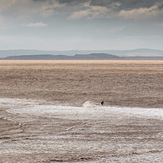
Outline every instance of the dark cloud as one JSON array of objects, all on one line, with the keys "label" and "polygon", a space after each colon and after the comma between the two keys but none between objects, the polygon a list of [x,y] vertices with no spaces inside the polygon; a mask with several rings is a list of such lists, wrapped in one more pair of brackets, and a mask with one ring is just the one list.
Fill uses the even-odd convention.
[{"label": "dark cloud", "polygon": [[149,0],[151,1],[147,0],[99,0],[101,1],[97,0],[92,0],[91,3],[91,5],[96,6],[105,6],[109,8],[113,8],[111,7],[115,4],[116,5],[117,3],[117,8],[118,6],[119,10],[130,10],[136,8],[149,8],[157,4],[158,5],[159,3],[161,7],[162,6],[163,8],[163,5],[161,1],[162,0]]},{"label": "dark cloud", "polygon": [[32,0],[35,2],[46,2],[48,0]]},{"label": "dark cloud", "polygon": [[67,4],[69,6],[78,6],[80,4],[87,2],[87,0],[59,0],[57,1],[61,4]]},{"label": "dark cloud", "polygon": [[161,2],[158,7],[161,11],[163,8],[163,2]]},{"label": "dark cloud", "polygon": [[[100,6],[104,7],[111,8],[118,11],[123,10],[129,10],[141,8],[150,8],[155,5],[157,5],[160,10],[163,9],[163,1],[161,0],[90,0],[90,4],[90,6]],[[32,0],[35,2],[51,2],[56,1],[61,4],[67,4],[67,6],[71,6],[71,5],[75,6],[79,6],[77,5],[80,4],[84,3],[89,2],[89,1],[85,0]]]},{"label": "dark cloud", "polygon": [[77,3],[75,4],[79,3],[88,2],[85,0],[58,0],[59,3]]},{"label": "dark cloud", "polygon": [[80,4],[87,2],[87,0],[34,0],[32,1],[37,3],[42,2],[47,2],[51,4],[55,3],[53,2],[58,2],[60,4],[66,4],[68,6],[78,6]]},{"label": "dark cloud", "polygon": [[142,8],[150,8],[155,5],[157,4],[158,5],[160,1],[161,0],[149,0],[151,1],[147,0],[141,0],[143,1],[134,0],[123,0],[122,3],[122,7],[123,9],[127,9]]}]

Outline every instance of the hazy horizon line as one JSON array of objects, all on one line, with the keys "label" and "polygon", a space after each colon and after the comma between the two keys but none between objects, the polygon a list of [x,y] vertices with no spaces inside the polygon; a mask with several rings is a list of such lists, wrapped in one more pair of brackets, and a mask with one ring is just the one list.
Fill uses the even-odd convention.
[{"label": "hazy horizon line", "polygon": [[20,50],[29,50],[44,51],[109,51],[107,50],[112,51],[122,51],[129,50],[127,51],[134,50],[158,50],[162,51],[163,49],[149,48],[145,48],[147,47],[143,48],[138,48],[124,49],[70,49],[62,50],[48,49],[31,49],[33,48],[29,49],[31,48],[27,49],[26,48],[24,49],[19,48],[13,49],[0,49],[0,51],[5,51]]}]

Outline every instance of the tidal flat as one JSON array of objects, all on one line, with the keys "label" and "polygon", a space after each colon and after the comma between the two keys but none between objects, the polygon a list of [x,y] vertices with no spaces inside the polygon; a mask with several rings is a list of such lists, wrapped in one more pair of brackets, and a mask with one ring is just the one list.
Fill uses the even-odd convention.
[{"label": "tidal flat", "polygon": [[[0,60],[0,158],[1,162],[14,163],[23,162],[21,163],[45,162],[49,163],[58,162],[125,162],[144,162],[142,163],[156,162],[161,163],[163,159],[163,117],[162,109],[163,107],[163,60],[120,60],[94,61],[78,60],[74,61],[48,60],[44,61],[6,60]],[[100,105],[101,101],[104,101],[104,106]]]}]

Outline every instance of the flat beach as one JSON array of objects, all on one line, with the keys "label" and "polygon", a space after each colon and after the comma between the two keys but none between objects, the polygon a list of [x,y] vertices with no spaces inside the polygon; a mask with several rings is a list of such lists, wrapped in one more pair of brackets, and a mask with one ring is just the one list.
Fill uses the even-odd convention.
[{"label": "flat beach", "polygon": [[[151,162],[162,163],[163,157],[163,108],[163,60],[120,60],[98,61],[28,61],[18,60],[20,61],[10,60],[6,61],[0,60],[0,160],[4,163],[25,163],[42,162],[46,163],[61,162],[95,162],[100,163],[102,162],[147,163]],[[104,101],[104,106],[100,105],[101,101]]]}]

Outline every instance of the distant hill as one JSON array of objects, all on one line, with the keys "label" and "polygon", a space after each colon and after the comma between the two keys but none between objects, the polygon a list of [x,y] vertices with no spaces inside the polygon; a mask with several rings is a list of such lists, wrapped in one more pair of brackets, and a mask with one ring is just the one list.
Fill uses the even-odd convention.
[{"label": "distant hill", "polygon": [[11,56],[16,56],[27,55],[25,56],[32,55],[42,55],[40,54],[47,55],[54,55],[73,56],[77,54],[82,55],[80,54],[84,55],[100,53],[109,54],[115,55],[121,57],[163,57],[163,50],[147,49],[143,48],[145,49],[124,50],[76,50],[58,51],[53,51],[35,50],[25,50],[21,49],[15,50],[0,50],[0,58],[3,58]]},{"label": "distant hill", "polygon": [[46,60],[61,59],[70,59],[71,57],[72,56],[60,55],[55,55],[45,54],[42,54],[38,55],[23,55],[13,56],[9,56],[2,59],[9,60]]},{"label": "distant hill", "polygon": [[36,55],[24,55],[14,56],[10,56],[3,58],[0,59],[7,60],[95,60],[112,59],[119,59],[121,58],[115,55],[108,54],[102,53],[93,53],[91,54],[77,54],[73,56],[63,55],[52,55],[48,54]]},{"label": "distant hill", "polygon": [[121,58],[115,55],[108,54],[104,53],[93,53],[91,54],[86,54],[88,55],[82,54],[77,54],[74,56],[72,57],[75,59],[93,59],[95,60],[98,59],[96,60],[101,59],[119,59]]}]

